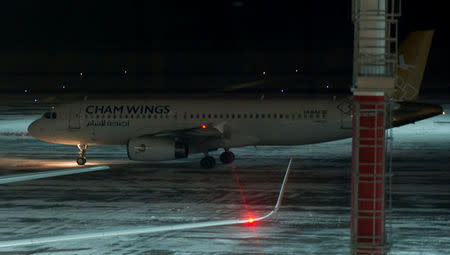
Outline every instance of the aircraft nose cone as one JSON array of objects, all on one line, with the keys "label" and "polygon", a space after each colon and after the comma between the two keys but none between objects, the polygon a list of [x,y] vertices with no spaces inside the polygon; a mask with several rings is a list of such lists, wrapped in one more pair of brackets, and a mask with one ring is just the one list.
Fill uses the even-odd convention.
[{"label": "aircraft nose cone", "polygon": [[29,134],[34,137],[35,137],[39,129],[39,127],[37,121],[35,121],[31,123],[28,127],[28,134]]}]

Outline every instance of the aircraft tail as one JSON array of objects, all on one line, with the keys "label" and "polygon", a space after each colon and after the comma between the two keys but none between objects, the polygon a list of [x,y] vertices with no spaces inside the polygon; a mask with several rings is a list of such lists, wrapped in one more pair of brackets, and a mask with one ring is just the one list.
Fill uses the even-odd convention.
[{"label": "aircraft tail", "polygon": [[425,30],[421,31],[416,31],[409,34],[399,48],[398,78],[393,98],[400,101],[413,101],[417,100],[422,80],[432,41],[434,30]]}]

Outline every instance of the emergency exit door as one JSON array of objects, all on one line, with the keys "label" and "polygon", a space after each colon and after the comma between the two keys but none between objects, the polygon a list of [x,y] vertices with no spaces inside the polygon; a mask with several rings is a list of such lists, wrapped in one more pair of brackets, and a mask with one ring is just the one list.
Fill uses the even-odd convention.
[{"label": "emergency exit door", "polygon": [[80,129],[80,108],[76,107],[78,108],[73,107],[70,114],[69,123],[69,128],[72,129]]}]

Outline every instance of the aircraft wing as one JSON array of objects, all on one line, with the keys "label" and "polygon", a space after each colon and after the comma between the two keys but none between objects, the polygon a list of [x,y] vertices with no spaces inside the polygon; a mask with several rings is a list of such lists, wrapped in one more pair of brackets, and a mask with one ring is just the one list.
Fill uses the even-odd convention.
[{"label": "aircraft wing", "polygon": [[225,126],[227,122],[228,121],[224,121],[222,122],[217,124],[211,123],[207,123],[194,127],[182,129],[164,131],[156,133],[154,133],[149,135],[155,136],[162,137],[160,136],[179,137],[190,137],[194,136],[213,137],[220,137],[223,135]]}]

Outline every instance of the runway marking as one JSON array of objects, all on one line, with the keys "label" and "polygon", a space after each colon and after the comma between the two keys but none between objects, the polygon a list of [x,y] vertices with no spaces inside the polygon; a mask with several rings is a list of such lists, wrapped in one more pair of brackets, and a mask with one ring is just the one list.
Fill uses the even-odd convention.
[{"label": "runway marking", "polygon": [[40,172],[36,173],[16,174],[14,175],[0,176],[0,184],[19,182],[32,180],[60,176],[68,175],[77,174],[95,171],[106,170],[110,168],[109,166],[97,166],[93,167],[79,167],[67,169]]},{"label": "runway marking", "polygon": [[245,219],[238,219],[192,223],[161,226],[152,226],[119,230],[115,230],[103,232],[90,232],[86,233],[56,236],[40,237],[24,239],[0,241],[0,248],[17,246],[41,244],[62,241],[66,241],[97,238],[121,236],[126,235],[133,235],[172,231],[194,229],[199,228],[220,226],[242,224],[247,224],[249,223],[254,224],[255,222],[262,221],[277,213],[281,206],[281,202],[283,198],[288,178],[293,160],[293,156],[291,156],[280,190],[280,192],[274,209],[262,217]]}]

